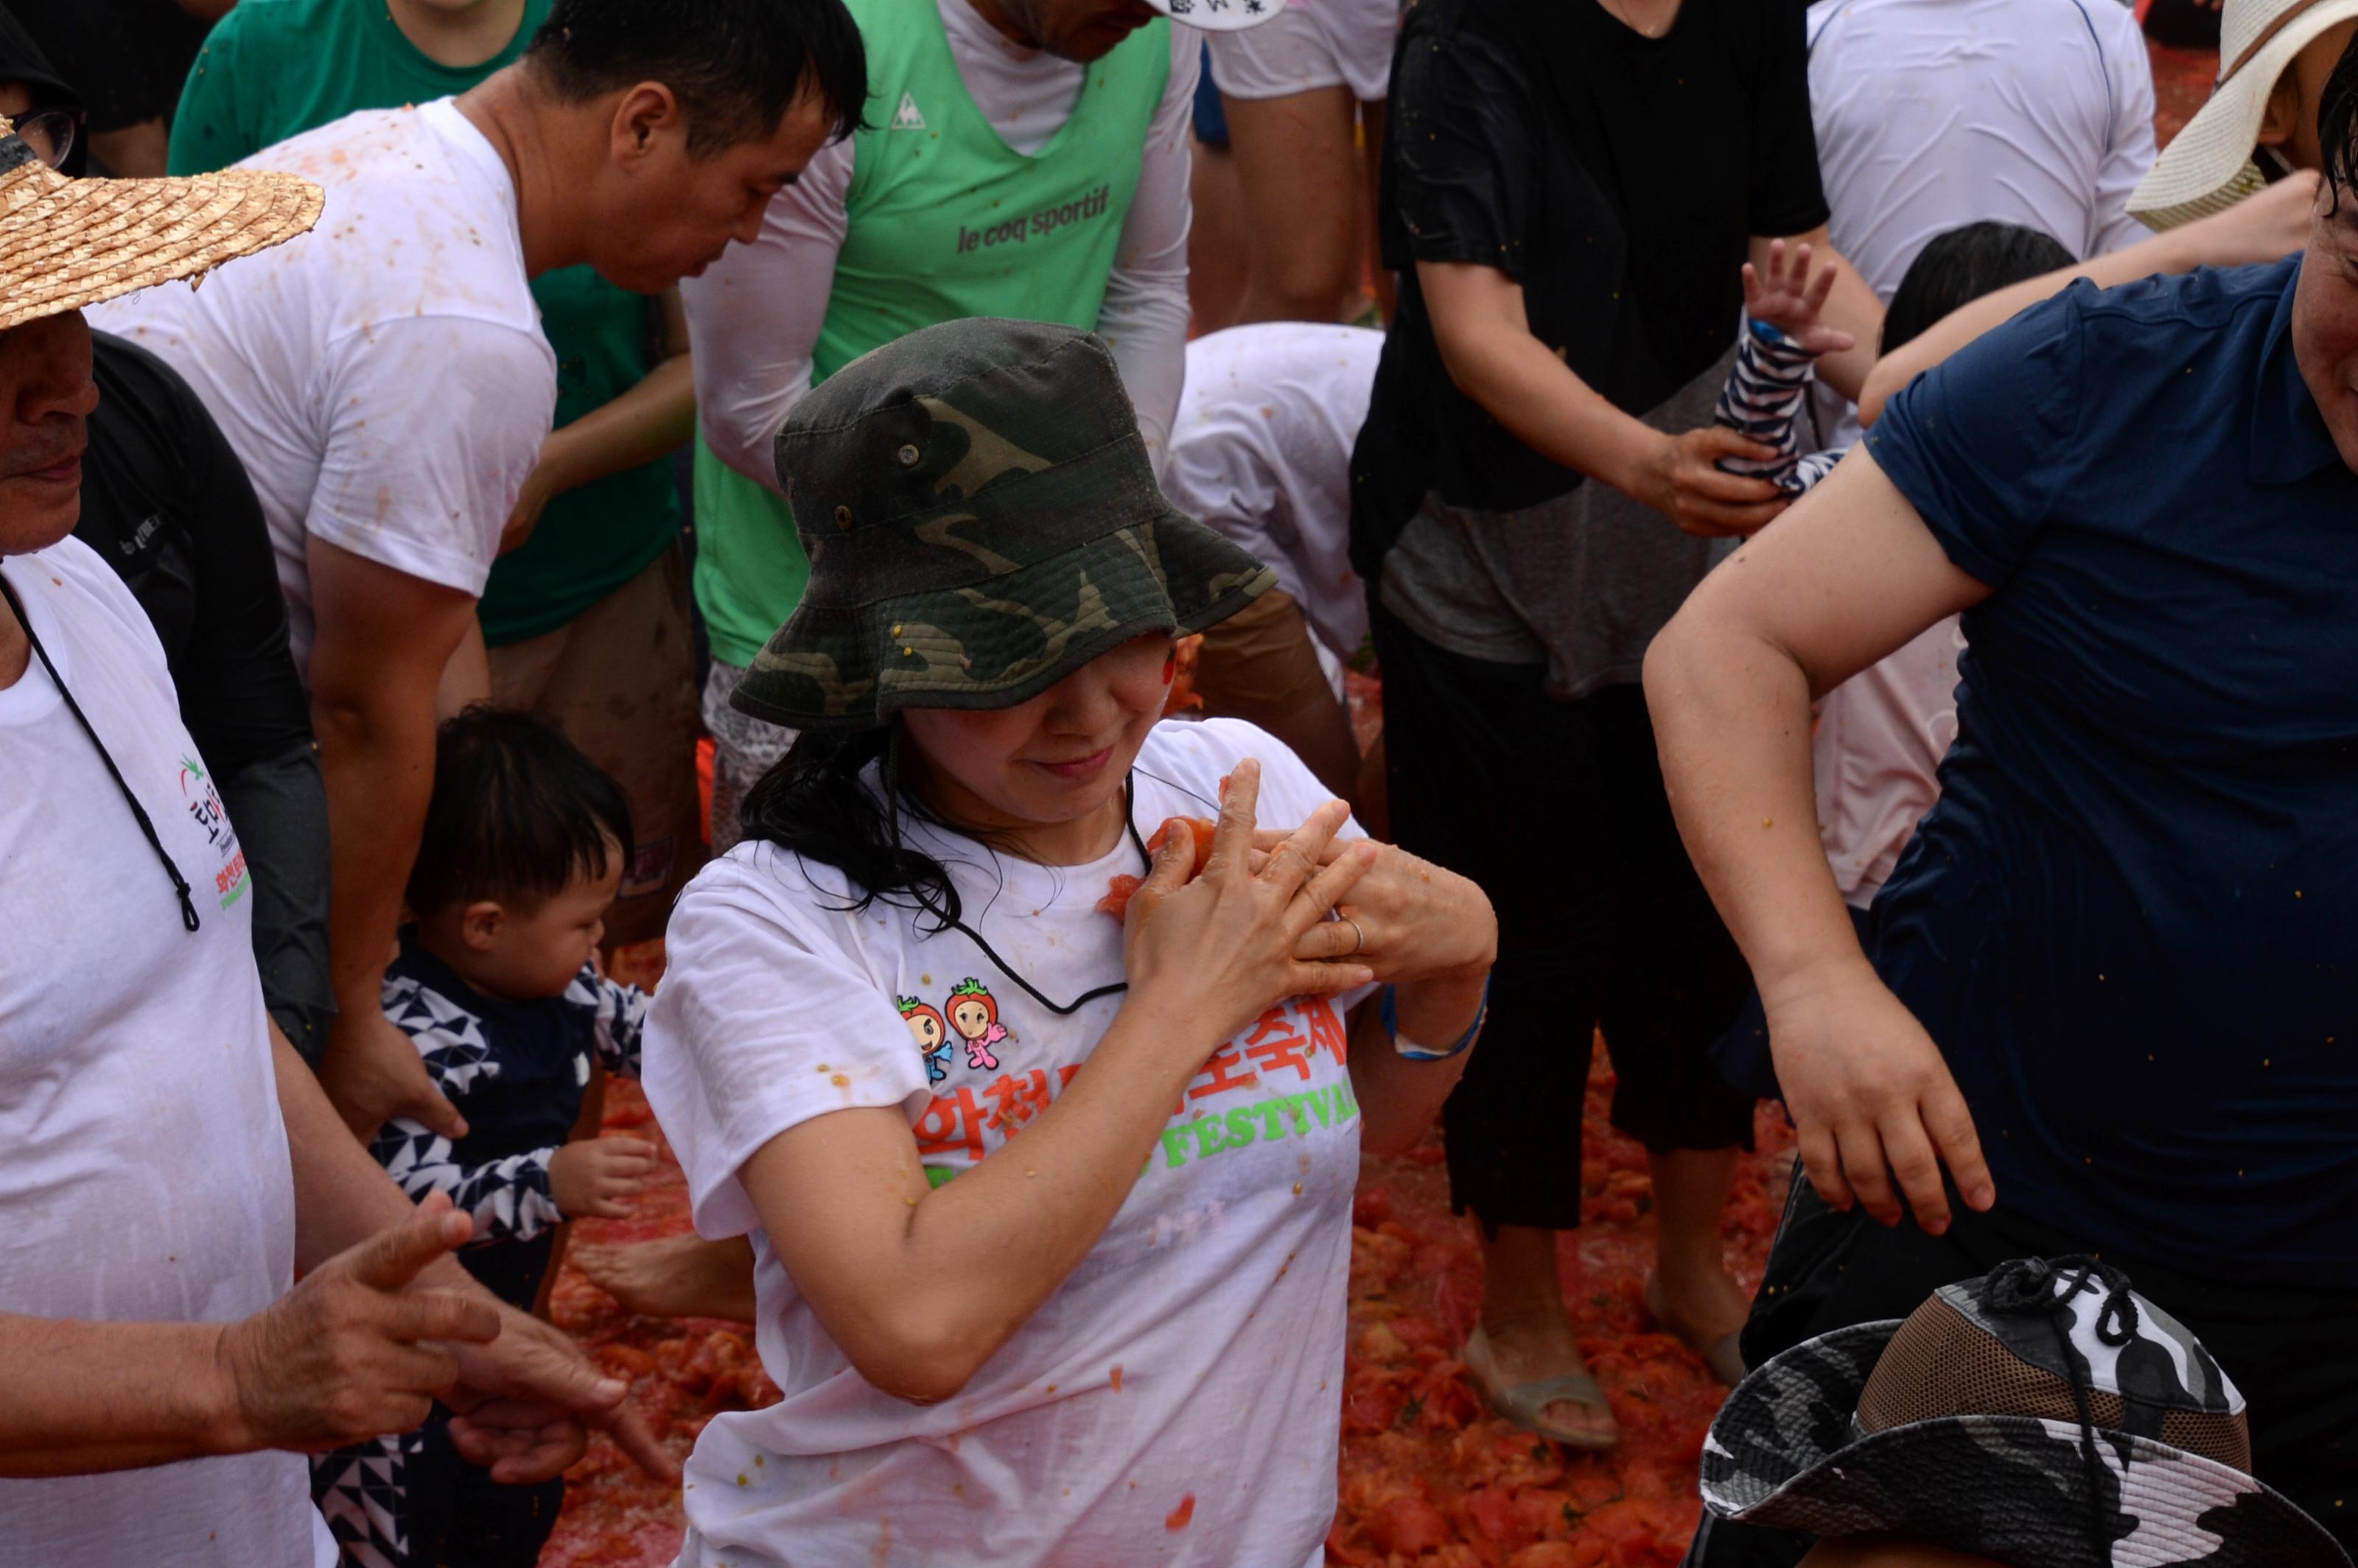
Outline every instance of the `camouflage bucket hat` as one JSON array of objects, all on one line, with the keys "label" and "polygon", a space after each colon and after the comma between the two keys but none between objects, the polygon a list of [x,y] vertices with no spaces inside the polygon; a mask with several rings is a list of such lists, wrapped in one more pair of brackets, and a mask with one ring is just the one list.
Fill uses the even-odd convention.
[{"label": "camouflage bucket hat", "polygon": [[1187,635],[1222,621],[1274,584],[1274,574],[1250,555],[1176,511],[1160,492],[1111,355],[1098,337],[1061,326],[974,318],[922,329],[851,362],[801,400],[775,441],[775,458],[812,569],[800,606],[762,651],[731,700],[741,711],[796,729],[874,727],[901,708],[1001,708],[1023,702],[1124,641],[1155,630]]},{"label": "camouflage bucket hat", "polygon": [[2243,1398],[2193,1335],[2131,1290],[2119,1271],[2088,1260],[2022,1260],[1937,1292],[1908,1319],[1855,1325],[1805,1343],[1768,1361],[1736,1388],[1704,1441],[1700,1483],[1707,1515],[1737,1523],[1827,1536],[1878,1534],[2034,1568],[2349,1568],[2350,1559],[2329,1533],[2294,1503],[2252,1477]]}]

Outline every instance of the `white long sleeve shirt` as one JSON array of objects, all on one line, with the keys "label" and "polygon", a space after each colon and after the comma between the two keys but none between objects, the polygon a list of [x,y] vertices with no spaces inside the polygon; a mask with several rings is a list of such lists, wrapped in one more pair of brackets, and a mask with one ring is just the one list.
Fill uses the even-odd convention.
[{"label": "white long sleeve shirt", "polygon": [[[706,440],[722,461],[775,492],[771,442],[788,414],[811,385],[814,350],[828,309],[837,259],[846,237],[855,146],[849,139],[827,146],[771,204],[759,239],[730,249],[700,277],[683,282],[700,417]],[[1097,329],[1115,355],[1150,452],[1159,470],[1184,380],[1193,99],[1200,64],[1200,37],[1194,29],[1174,25],[1169,81],[1151,123],[1137,190],[1124,223]],[[1087,79],[1087,67],[1008,41],[966,0],[936,0],[952,56],[976,108],[1011,148],[1028,156],[1045,145],[1068,119]]]}]

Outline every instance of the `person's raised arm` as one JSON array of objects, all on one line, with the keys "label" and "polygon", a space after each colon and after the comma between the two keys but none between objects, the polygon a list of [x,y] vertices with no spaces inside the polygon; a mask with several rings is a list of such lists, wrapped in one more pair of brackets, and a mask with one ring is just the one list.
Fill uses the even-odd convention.
[{"label": "person's raised arm", "polygon": [[864,1108],[823,1113],[778,1133],[752,1155],[739,1175],[775,1252],[832,1338],[871,1385],[896,1397],[927,1404],[952,1397],[1084,1260],[1132,1188],[1191,1080],[1217,1048],[1268,1006],[1287,996],[1328,994],[1367,982],[1372,972],[1352,962],[1308,963],[1293,957],[1297,939],[1359,880],[1372,849],[1317,863],[1347,809],[1336,801],[1314,816],[1256,874],[1250,867],[1260,765],[1245,761],[1233,771],[1210,860],[1192,882],[1193,836],[1171,833],[1130,905],[1125,940],[1130,989],[1116,1018],[1062,1094],[1012,1141],[939,1189],[930,1188],[908,1120],[894,1108]]},{"label": "person's raised arm", "polygon": [[1715,466],[1722,458],[1768,459],[1774,453],[1737,433],[1714,425],[1671,436],[1624,412],[1587,384],[1530,330],[1521,285],[1498,268],[1476,264],[1419,260],[1415,265],[1437,347],[1454,384],[1534,451],[1651,505],[1690,535],[1722,535],[1751,533],[1775,517],[1784,503],[1772,482],[1725,473]]},{"label": "person's raised arm", "polygon": [[1970,1206],[1986,1209],[1995,1197],[1968,1111],[1935,1044],[1867,965],[1830,870],[1816,826],[1811,751],[1811,701],[1941,620],[1986,598],[1985,586],[1955,567],[1914,509],[1862,448],[1852,451],[1823,483],[1703,581],[1648,651],[1643,676],[1668,794],[1690,857],[1751,968],[1767,1010],[1772,1051],[1810,1179],[1829,1203],[1846,1209],[1855,1198],[1886,1224],[1900,1214],[1887,1164],[1921,1226],[1938,1235],[1948,1222],[1939,1163],[1945,1162]]},{"label": "person's raised arm", "polygon": [[685,445],[696,431],[696,395],[684,310],[676,289],[650,300],[665,349],[641,380],[609,402],[551,433],[502,535],[501,551],[514,550],[530,536],[547,503],[557,496],[602,478],[654,461]]},{"label": "person's raised arm", "polygon": [[1915,378],[1985,333],[2082,278],[2104,289],[2155,275],[2184,273],[2201,266],[2230,266],[2277,262],[2307,243],[2310,214],[2320,189],[2316,174],[2305,171],[2288,177],[2225,211],[2160,233],[2140,243],[1987,294],[1956,310],[1875,364],[1858,398],[1861,424],[1872,427],[1891,397]]},{"label": "person's raised arm", "polygon": [[1164,94],[1149,126],[1137,188],[1119,241],[1097,328],[1115,357],[1151,460],[1160,473],[1184,387],[1189,321],[1188,254],[1191,207],[1193,101],[1202,56],[1192,30],[1174,27],[1174,58]]},{"label": "person's raised arm", "polygon": [[1849,347],[1827,350],[1814,366],[1817,377],[1847,397],[1856,399],[1877,361],[1884,311],[1881,301],[1852,265],[1833,248],[1827,226],[1822,223],[1807,233],[1787,237],[1757,236],[1750,242],[1747,265],[1758,272],[1767,269],[1776,247],[1813,254],[1818,265],[1832,271],[1832,283],[1817,302],[1825,326],[1851,339]]},{"label": "person's raised arm", "polygon": [[771,200],[760,236],[752,244],[732,246],[700,276],[683,280],[680,290],[691,347],[698,414],[705,440],[723,463],[774,492],[780,490],[772,445],[788,413],[811,386],[814,353],[829,305],[836,262],[849,228],[845,202],[853,167],[853,143],[844,140],[820,150],[795,179]]},{"label": "person's raised arm", "polygon": [[330,959],[338,1011],[321,1068],[321,1081],[352,1130],[364,1139],[393,1115],[408,1115],[449,1136],[463,1136],[464,1122],[434,1087],[413,1044],[384,1017],[379,995],[431,789],[436,749],[436,694],[446,665],[474,616],[474,596],[408,575],[326,542],[314,534],[307,548],[316,632],[310,660],[313,711],[326,784],[331,852]]}]

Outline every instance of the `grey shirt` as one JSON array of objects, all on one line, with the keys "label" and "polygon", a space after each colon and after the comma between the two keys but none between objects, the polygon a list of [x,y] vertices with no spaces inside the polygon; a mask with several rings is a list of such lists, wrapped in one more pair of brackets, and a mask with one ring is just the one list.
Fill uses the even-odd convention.
[{"label": "grey shirt", "polygon": [[[1454,506],[1429,492],[1385,559],[1379,592],[1384,607],[1421,637],[1460,655],[1498,663],[1546,665],[1546,694],[1571,701],[1608,686],[1638,682],[1648,645],[1705,573],[1733,549],[1735,541],[1688,536],[1663,514],[1593,479],[1535,506],[1509,512],[1482,512]],[[1732,344],[1723,360],[1642,418],[1653,428],[1674,434],[1709,425],[1736,357]]]}]

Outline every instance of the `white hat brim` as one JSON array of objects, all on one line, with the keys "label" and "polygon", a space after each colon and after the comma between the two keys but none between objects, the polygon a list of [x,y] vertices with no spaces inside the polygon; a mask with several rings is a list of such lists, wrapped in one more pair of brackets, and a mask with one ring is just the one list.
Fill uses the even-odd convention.
[{"label": "white hat brim", "polygon": [[[1257,27],[1275,18],[1285,7],[1286,0],[1148,0],[1151,6],[1174,21],[1201,31],[1226,32],[1240,31]],[[2345,0],[2354,7],[2358,7],[2358,0]]]},{"label": "white hat brim", "polygon": [[2251,160],[2269,99],[2286,68],[2301,50],[2333,25],[2358,18],[2358,0],[2323,0],[2268,40],[2233,78],[2214,90],[2210,99],[2165,149],[2127,202],[2128,211],[2151,227],[2162,230],[2225,209],[2257,189],[2261,178]]}]

